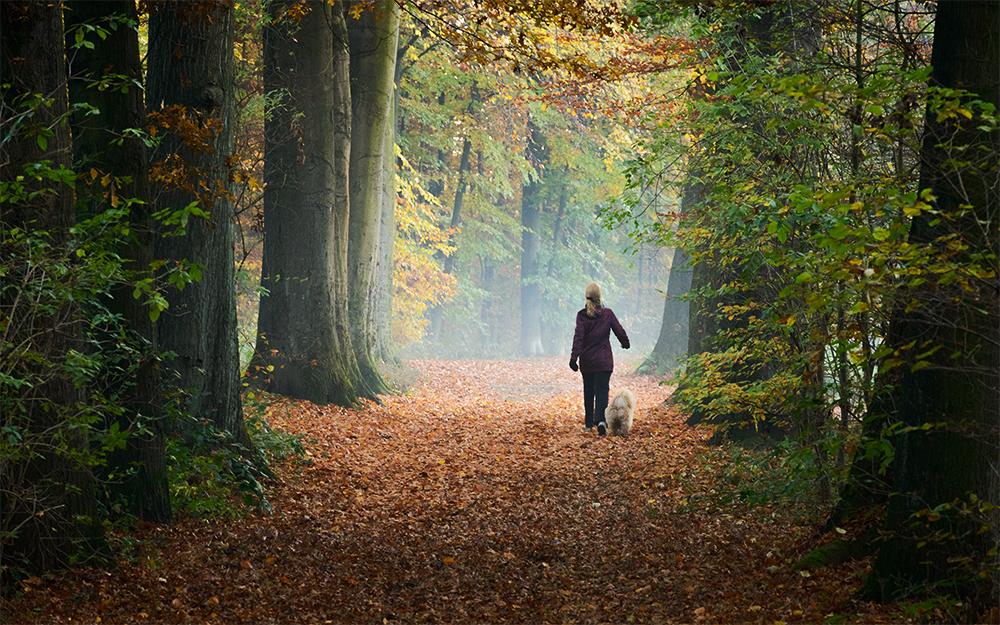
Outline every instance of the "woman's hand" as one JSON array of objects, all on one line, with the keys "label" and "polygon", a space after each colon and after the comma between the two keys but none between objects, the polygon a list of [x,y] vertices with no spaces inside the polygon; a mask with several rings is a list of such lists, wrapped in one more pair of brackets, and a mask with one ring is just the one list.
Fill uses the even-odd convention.
[{"label": "woman's hand", "polygon": [[577,362],[575,358],[571,358],[569,362],[569,368],[575,372],[579,370],[579,368]]}]

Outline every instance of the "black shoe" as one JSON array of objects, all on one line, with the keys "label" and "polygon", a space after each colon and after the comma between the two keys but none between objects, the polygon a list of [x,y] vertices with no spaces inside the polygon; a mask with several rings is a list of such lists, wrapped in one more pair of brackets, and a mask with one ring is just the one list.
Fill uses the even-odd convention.
[{"label": "black shoe", "polygon": [[597,425],[598,433],[601,437],[606,435],[607,427],[605,422],[602,422]]}]

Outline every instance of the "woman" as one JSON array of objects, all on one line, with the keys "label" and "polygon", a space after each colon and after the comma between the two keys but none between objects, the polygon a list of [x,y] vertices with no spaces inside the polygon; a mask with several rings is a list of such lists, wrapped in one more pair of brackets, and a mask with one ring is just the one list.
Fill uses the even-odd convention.
[{"label": "woman", "polygon": [[577,313],[576,325],[569,365],[571,369],[582,372],[585,408],[585,431],[591,431],[596,426],[600,435],[605,436],[607,428],[604,417],[609,395],[609,384],[614,365],[609,333],[613,330],[623,349],[629,349],[630,343],[627,335],[612,310],[603,306],[600,286],[595,282],[591,282],[585,289],[586,307]]}]

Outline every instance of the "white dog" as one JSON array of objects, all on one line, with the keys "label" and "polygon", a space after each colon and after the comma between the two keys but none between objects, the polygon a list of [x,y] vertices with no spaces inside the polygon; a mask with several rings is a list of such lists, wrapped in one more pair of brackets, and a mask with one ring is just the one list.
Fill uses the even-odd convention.
[{"label": "white dog", "polygon": [[633,420],[633,415],[636,403],[636,399],[633,393],[627,388],[623,388],[616,391],[607,407],[605,415],[605,419],[611,435],[628,436]]}]

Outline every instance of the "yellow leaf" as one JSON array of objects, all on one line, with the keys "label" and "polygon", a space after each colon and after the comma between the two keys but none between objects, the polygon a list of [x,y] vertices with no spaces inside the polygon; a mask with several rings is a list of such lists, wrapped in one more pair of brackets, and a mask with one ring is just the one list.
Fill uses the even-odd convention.
[{"label": "yellow leaf", "polygon": [[456,562],[454,558],[450,557],[445,557],[444,559],[443,557],[443,562],[447,564],[453,564]]}]

